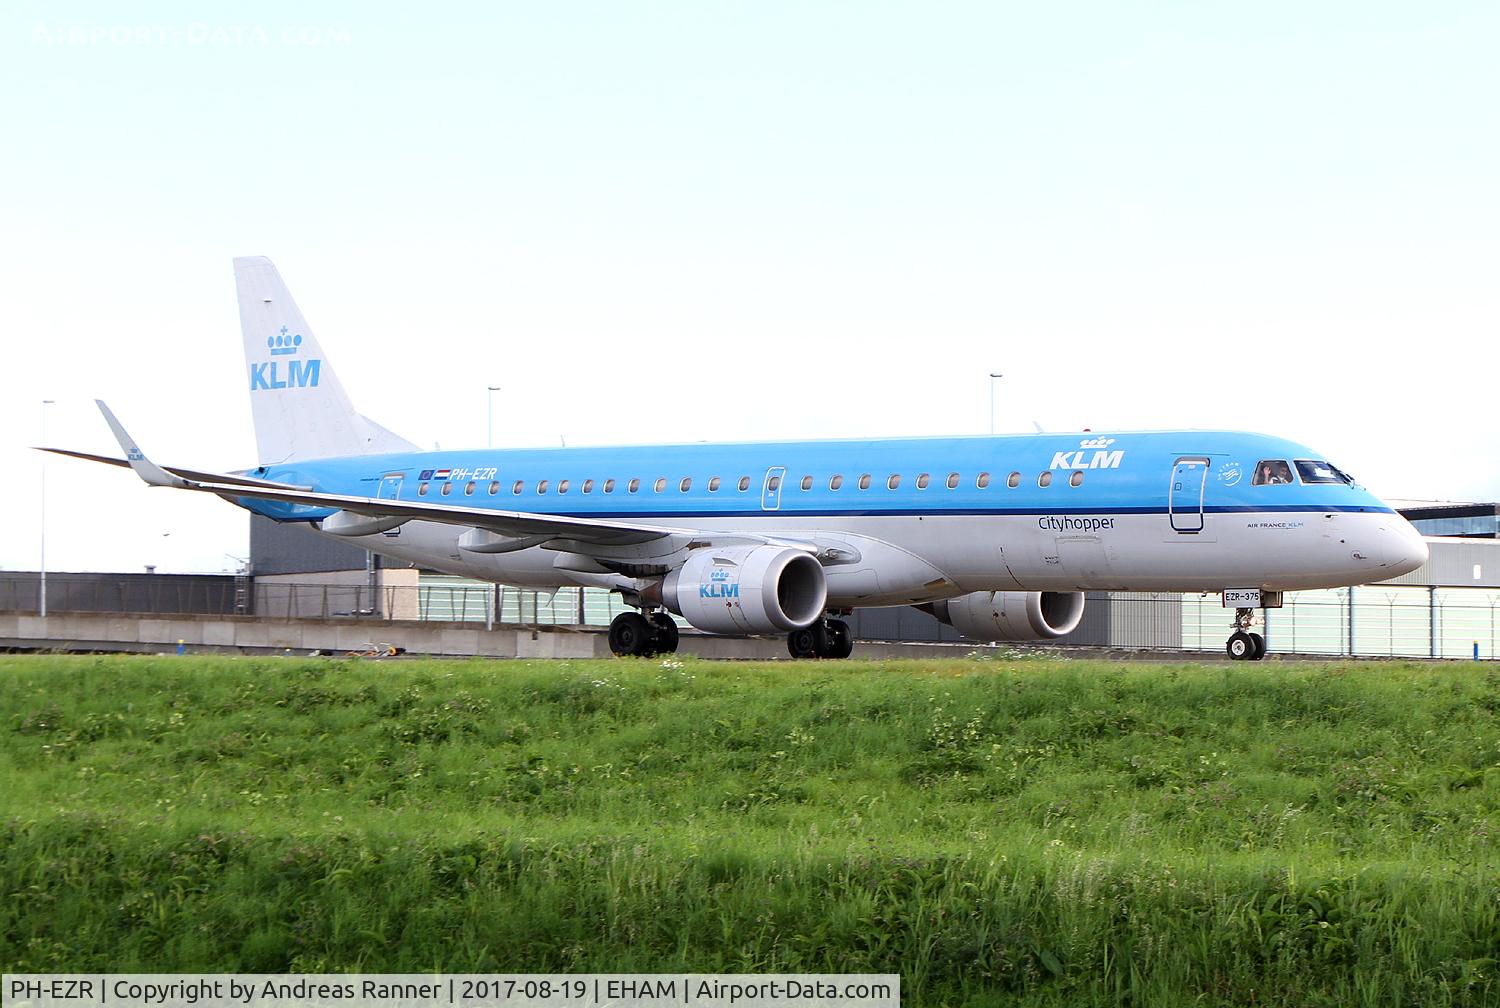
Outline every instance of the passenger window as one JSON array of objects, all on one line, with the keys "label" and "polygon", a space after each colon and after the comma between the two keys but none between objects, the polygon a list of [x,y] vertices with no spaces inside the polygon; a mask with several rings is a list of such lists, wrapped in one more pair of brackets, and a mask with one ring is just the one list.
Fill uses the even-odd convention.
[{"label": "passenger window", "polygon": [[976,478],[976,487],[982,489],[986,488],[990,485],[991,475],[987,472],[981,472]]},{"label": "passenger window", "polygon": [[475,490],[477,485],[475,481],[470,481],[466,484],[464,492],[465,496],[472,496]]},{"label": "passenger window", "polygon": [[1081,471],[1074,471],[1071,475],[1069,480],[1070,486],[1075,487],[1081,486],[1084,480],[1084,473]]},{"label": "passenger window", "polygon": [[558,494],[565,494],[568,492],[570,481],[568,480],[563,480],[559,482],[558,489]]},{"label": "passenger window", "polygon": [[607,494],[613,493],[615,488],[616,482],[612,477],[604,481],[602,488],[603,492]]},{"label": "passenger window", "polygon": [[922,473],[917,478],[916,483],[917,489],[926,489],[930,482],[930,475],[927,473]]},{"label": "passenger window", "polygon": [[440,492],[442,496],[448,496],[451,492],[453,484],[450,482],[444,482],[441,487],[441,491]]},{"label": "passenger window", "polygon": [[590,479],[586,479],[581,486],[581,492],[585,494],[591,493],[593,489],[594,480]]},{"label": "passenger window", "polygon": [[666,484],[666,479],[662,477],[655,480],[653,487],[654,492],[659,493],[664,491]]},{"label": "passenger window", "polygon": [[538,482],[536,493],[543,496],[547,491],[548,485],[548,481],[544,480]]},{"label": "passenger window", "polygon": [[680,483],[679,487],[679,491],[685,493],[689,491],[691,486],[691,478],[683,478]]},{"label": "passenger window", "polygon": [[1008,487],[1013,489],[1018,487],[1020,485],[1022,478],[1020,472],[1013,472],[1008,475],[1007,482]]},{"label": "passenger window", "polygon": [[767,492],[774,493],[779,490],[781,483],[781,476],[771,476],[767,482]]},{"label": "passenger window", "polygon": [[719,477],[716,476],[711,478],[708,483],[708,488],[709,492],[717,492],[720,488],[721,482]]},{"label": "passenger window", "polygon": [[1252,485],[1270,485],[1289,484],[1294,482],[1290,466],[1283,460],[1261,460],[1257,464],[1254,476],[1252,480]]},{"label": "passenger window", "polygon": [[872,479],[871,474],[866,473],[861,475],[858,482],[858,486],[860,490],[867,490],[871,485]]},{"label": "passenger window", "polygon": [[751,482],[749,476],[742,476],[737,485],[739,491],[744,492],[748,491]]},{"label": "passenger window", "polygon": [[946,485],[948,489],[955,489],[959,486],[960,480],[960,474],[956,473],[950,473],[947,479]]},{"label": "passenger window", "polygon": [[889,478],[887,483],[888,489],[893,490],[897,489],[899,487],[901,480],[901,476],[898,474],[892,474]]},{"label": "passenger window", "polygon": [[629,482],[627,488],[629,493],[634,494],[638,492],[640,485],[640,478],[632,478]]},{"label": "passenger window", "polygon": [[1052,474],[1050,470],[1039,473],[1037,484],[1040,487],[1044,488],[1049,486],[1052,481]]},{"label": "passenger window", "polygon": [[835,491],[841,488],[843,481],[842,475],[835,475],[831,477],[829,484],[829,489]]},{"label": "passenger window", "polygon": [[499,491],[500,484],[498,480],[494,480],[489,483],[488,490],[488,494],[492,496],[496,495]]},{"label": "passenger window", "polygon": [[513,494],[518,495],[522,494],[524,487],[524,481],[518,479],[513,485]]},{"label": "passenger window", "polygon": [[812,488],[814,478],[808,475],[801,480],[800,485],[801,490],[808,491]]},{"label": "passenger window", "polygon": [[418,496],[426,496],[428,492],[428,483],[423,482],[418,485]]}]

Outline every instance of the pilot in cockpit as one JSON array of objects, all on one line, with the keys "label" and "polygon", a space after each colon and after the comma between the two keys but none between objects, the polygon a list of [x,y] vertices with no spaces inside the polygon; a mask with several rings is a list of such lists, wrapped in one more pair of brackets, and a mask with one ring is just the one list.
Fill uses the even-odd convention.
[{"label": "pilot in cockpit", "polygon": [[1259,463],[1252,485],[1267,485],[1288,484],[1293,482],[1290,466],[1285,460],[1264,460]]}]

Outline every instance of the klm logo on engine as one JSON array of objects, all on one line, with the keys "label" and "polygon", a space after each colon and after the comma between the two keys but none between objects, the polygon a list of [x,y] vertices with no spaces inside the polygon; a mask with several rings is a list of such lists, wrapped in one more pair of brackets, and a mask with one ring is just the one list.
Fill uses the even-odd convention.
[{"label": "klm logo on engine", "polygon": [[1054,453],[1050,469],[1086,469],[1119,468],[1125,454],[1124,450],[1109,450],[1109,446],[1114,443],[1114,439],[1100,438],[1081,441],[1079,450],[1067,450]]},{"label": "klm logo on engine", "polygon": [[292,334],[284,324],[278,333],[267,338],[267,346],[273,358],[291,358],[286,360],[273,360],[263,363],[251,363],[250,368],[250,391],[317,387],[319,383],[321,359],[302,359],[298,357],[303,340],[302,334]]},{"label": "klm logo on engine", "polygon": [[730,582],[730,572],[722,568],[716,568],[710,575],[709,583],[699,585],[700,598],[715,598],[738,599],[740,594],[740,585],[736,582]]}]

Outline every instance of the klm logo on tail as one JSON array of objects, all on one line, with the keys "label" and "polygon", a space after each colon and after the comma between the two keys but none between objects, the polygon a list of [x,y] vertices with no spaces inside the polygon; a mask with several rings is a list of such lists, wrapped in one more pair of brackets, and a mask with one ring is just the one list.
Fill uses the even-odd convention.
[{"label": "klm logo on tail", "polygon": [[[315,359],[304,360],[297,357],[303,341],[302,334],[292,334],[284,324],[277,334],[267,338],[267,346],[272,357],[291,357],[285,362],[274,360],[264,363],[251,363],[250,368],[251,391],[296,388],[318,387],[319,381],[321,360]],[[279,371],[279,365],[285,363],[285,372]]]}]

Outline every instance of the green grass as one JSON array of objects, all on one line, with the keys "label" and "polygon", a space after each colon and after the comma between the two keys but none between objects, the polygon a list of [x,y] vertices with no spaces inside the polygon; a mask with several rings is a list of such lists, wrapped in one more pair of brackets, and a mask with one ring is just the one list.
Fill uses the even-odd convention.
[{"label": "green grass", "polygon": [[8,971],[238,971],[901,972],[907,1004],[1467,1005],[1500,1003],[1500,678],[1478,665],[1399,663],[1198,667],[1024,660],[738,664],[685,660],[574,662],[372,662],[277,659],[22,657],[0,659],[0,963]]}]

